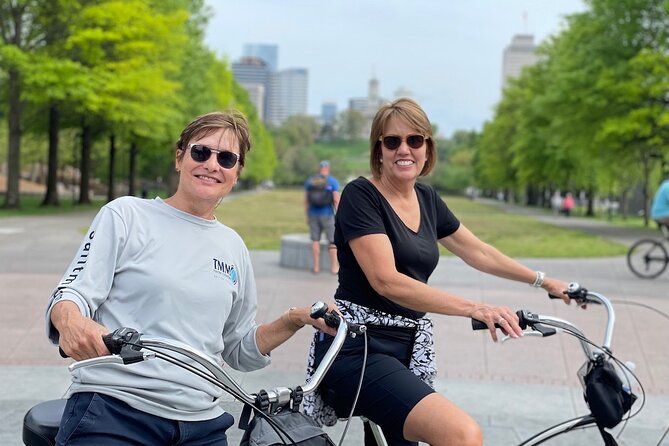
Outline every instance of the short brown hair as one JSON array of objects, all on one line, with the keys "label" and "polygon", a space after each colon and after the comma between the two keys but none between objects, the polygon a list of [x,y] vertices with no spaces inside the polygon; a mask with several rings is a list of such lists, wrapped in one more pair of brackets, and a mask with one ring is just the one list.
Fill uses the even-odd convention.
[{"label": "short brown hair", "polygon": [[426,114],[417,102],[409,98],[401,98],[383,105],[377,112],[373,120],[370,133],[370,168],[373,176],[378,178],[381,174],[381,139],[386,124],[391,118],[395,117],[405,122],[406,124],[425,136],[427,147],[426,161],[420,173],[420,176],[428,175],[432,170],[436,162],[436,145],[432,133],[432,126]]},{"label": "short brown hair", "polygon": [[240,166],[244,167],[246,153],[251,150],[250,134],[248,122],[245,117],[241,112],[234,110],[224,112],[220,111],[207,113],[194,118],[185,128],[182,132],[179,139],[176,144],[176,149],[183,151],[177,154],[177,158],[180,159],[187,148],[187,144],[193,139],[200,138],[210,135],[221,129],[228,129],[233,131],[239,143],[240,152],[239,155],[239,162]]}]

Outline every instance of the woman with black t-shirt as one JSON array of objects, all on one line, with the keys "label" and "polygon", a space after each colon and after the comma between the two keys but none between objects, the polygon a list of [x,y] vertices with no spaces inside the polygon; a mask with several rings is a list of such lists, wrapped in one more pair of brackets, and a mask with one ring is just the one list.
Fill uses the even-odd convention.
[{"label": "woman with black t-shirt", "polygon": [[[380,425],[391,445],[415,445],[418,441],[434,445],[481,445],[483,441],[480,427],[468,414],[433,389],[432,382],[436,374],[431,322],[426,312],[475,318],[487,323],[493,340],[497,340],[494,324],[498,323],[506,334],[516,338],[522,334],[517,317],[509,308],[483,304],[431,287],[427,283],[439,260],[439,243],[474,268],[500,277],[527,283],[569,300],[563,293],[568,284],[525,267],[479,239],[460,223],[433,188],[416,182],[417,178],[428,174],[436,163],[436,149],[430,121],[419,105],[411,99],[400,99],[381,107],[374,118],[370,136],[372,178],[361,177],[348,184],[341,195],[336,220],[335,240],[340,267],[338,288],[335,295],[337,306],[347,320],[367,324],[369,348],[364,381],[354,414],[362,415]],[[321,423],[332,425],[338,417],[348,416],[356,390],[363,359],[363,338],[348,340],[317,393],[306,398],[305,411]],[[309,371],[319,363],[333,338],[317,332],[312,348]]]}]

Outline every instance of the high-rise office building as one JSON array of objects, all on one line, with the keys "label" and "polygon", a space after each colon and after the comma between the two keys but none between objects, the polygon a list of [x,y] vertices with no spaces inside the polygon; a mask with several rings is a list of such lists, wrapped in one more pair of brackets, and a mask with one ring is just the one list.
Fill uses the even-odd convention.
[{"label": "high-rise office building", "polygon": [[303,68],[292,68],[279,71],[271,74],[268,102],[267,118],[266,122],[272,125],[281,126],[288,117],[301,114],[306,115],[307,111],[308,77],[308,71]]},{"label": "high-rise office building", "polygon": [[379,81],[373,77],[369,82],[368,87],[368,97],[352,98],[349,101],[349,110],[360,112],[365,119],[365,123],[361,132],[360,137],[364,137],[368,136],[371,129],[371,124],[376,113],[380,107],[386,100],[379,95]]},{"label": "high-rise office building", "polygon": [[278,46],[270,44],[256,44],[248,43],[243,45],[243,57],[251,57],[258,58],[264,61],[271,71],[274,72],[278,70]]},{"label": "high-rise office building", "polygon": [[239,61],[232,64],[232,70],[236,80],[242,87],[246,89],[260,116],[264,122],[271,125],[280,126],[290,116],[301,114],[307,114],[307,98],[308,76],[307,70],[303,68],[296,68],[277,71],[278,63],[278,46],[266,44],[245,44],[243,48],[244,55]]},{"label": "high-rise office building", "polygon": [[337,104],[334,102],[323,102],[321,108],[321,121],[323,125],[333,125],[335,121],[337,113]]},{"label": "high-rise office building", "polygon": [[268,97],[270,93],[268,88],[271,72],[269,67],[262,59],[255,57],[243,57],[240,61],[232,63],[232,69],[235,79],[249,94],[251,101],[255,106],[259,117],[264,121],[267,119]]},{"label": "high-rise office building", "polygon": [[505,88],[507,82],[510,77],[518,77],[521,73],[523,67],[534,64],[537,60],[536,50],[533,35],[527,34],[514,35],[510,45],[505,48],[503,55],[502,80],[502,88]]}]

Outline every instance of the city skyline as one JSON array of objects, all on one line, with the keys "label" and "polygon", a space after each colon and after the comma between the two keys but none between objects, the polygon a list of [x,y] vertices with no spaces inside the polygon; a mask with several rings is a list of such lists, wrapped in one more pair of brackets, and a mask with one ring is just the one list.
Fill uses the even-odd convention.
[{"label": "city skyline", "polygon": [[232,63],[240,58],[245,44],[273,44],[279,46],[278,63],[280,69],[305,67],[309,72],[308,113],[318,116],[324,102],[336,103],[339,111],[346,109],[351,98],[366,96],[369,80],[375,78],[379,81],[380,97],[393,98],[397,89],[408,89],[421,104],[443,135],[448,136],[455,130],[479,130],[485,121],[492,118],[494,107],[501,97],[503,51],[517,34],[533,34],[535,44],[540,45],[547,37],[560,32],[564,15],[585,10],[582,0],[563,0],[559,2],[540,2],[529,0],[473,0],[467,3],[426,0],[411,3],[398,0],[359,2],[348,0],[323,4],[302,0],[292,0],[280,3],[269,0],[249,0],[241,3],[228,0],[207,0],[212,10],[205,43],[217,54]]}]

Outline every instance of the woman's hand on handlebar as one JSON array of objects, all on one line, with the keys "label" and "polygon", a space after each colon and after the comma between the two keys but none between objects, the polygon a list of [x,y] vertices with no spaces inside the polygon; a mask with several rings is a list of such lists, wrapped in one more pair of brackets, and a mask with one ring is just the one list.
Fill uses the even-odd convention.
[{"label": "woman's hand on handlebar", "polygon": [[109,333],[108,329],[89,318],[82,315],[79,311],[78,307],[72,302],[66,300],[55,305],[51,314],[51,319],[55,327],[59,333],[59,346],[67,355],[78,361],[110,354],[102,339],[103,336]]},{"label": "woman's hand on handlebar", "polygon": [[[311,308],[303,307],[305,308],[296,308],[295,310],[296,316],[298,313],[300,317],[300,321],[302,325],[311,325],[315,328],[332,336],[336,335],[337,329],[327,325],[322,317],[315,319],[311,317]],[[335,304],[328,304],[328,312],[332,311],[339,312]]]},{"label": "woman's hand on handlebar", "polygon": [[571,303],[571,299],[569,297],[566,293],[568,287],[567,283],[557,279],[546,277],[542,286],[543,289],[551,296],[562,299],[564,303],[568,305]]},{"label": "woman's hand on handlebar", "polygon": [[501,329],[504,334],[513,338],[517,338],[523,335],[523,331],[518,323],[518,316],[510,309],[506,307],[486,305],[487,304],[476,304],[473,311],[469,316],[474,319],[484,322],[489,328],[493,341],[498,342],[496,328]]}]

